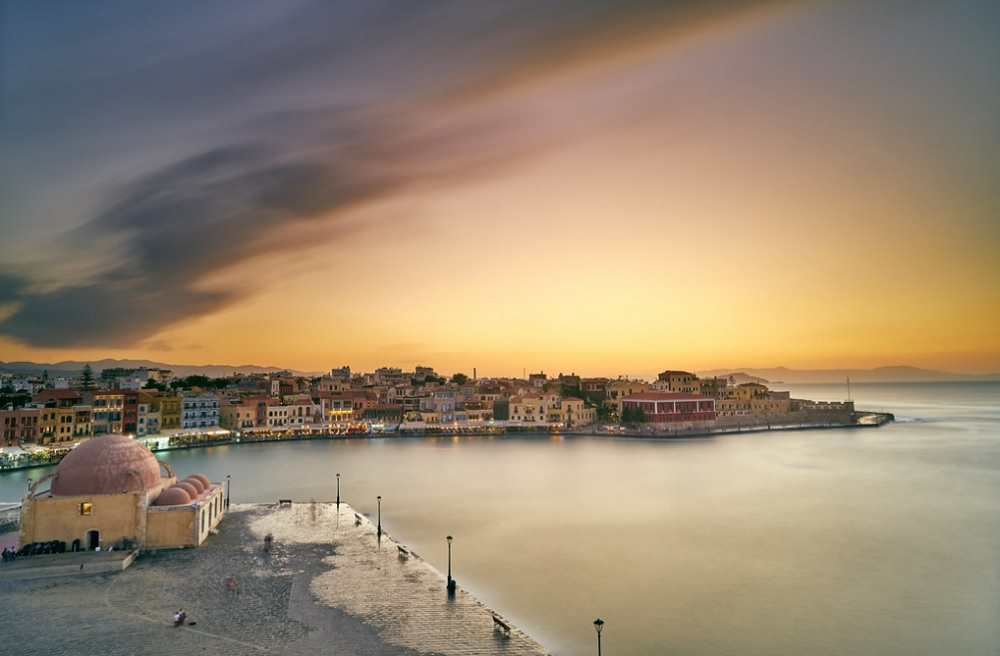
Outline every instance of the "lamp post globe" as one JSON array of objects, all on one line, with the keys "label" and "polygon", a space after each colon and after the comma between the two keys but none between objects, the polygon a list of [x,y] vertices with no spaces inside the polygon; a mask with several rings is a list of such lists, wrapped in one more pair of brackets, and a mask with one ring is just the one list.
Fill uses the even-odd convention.
[{"label": "lamp post globe", "polygon": [[597,633],[598,656],[601,656],[601,633],[604,625],[604,621],[599,618],[593,622]]}]

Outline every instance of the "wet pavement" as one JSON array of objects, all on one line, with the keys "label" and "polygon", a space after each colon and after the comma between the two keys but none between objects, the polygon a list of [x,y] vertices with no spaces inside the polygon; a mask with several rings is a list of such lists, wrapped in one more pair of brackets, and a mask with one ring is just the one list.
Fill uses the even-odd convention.
[{"label": "wet pavement", "polygon": [[[299,503],[288,505],[234,505],[202,548],[147,552],[122,572],[42,578],[4,578],[0,570],[0,604],[5,608],[0,653],[57,656],[84,653],[127,655],[148,652],[165,656],[197,654],[348,654],[382,656],[412,656],[417,654],[539,656],[550,653],[511,624],[510,637],[495,629],[493,612],[461,589],[449,598],[445,588],[445,577],[414,553],[405,554],[387,533],[378,541],[375,526],[344,503]],[[180,607],[186,610],[189,624],[175,629],[170,618]],[[275,538],[270,553],[263,550],[264,537],[269,533]]]}]

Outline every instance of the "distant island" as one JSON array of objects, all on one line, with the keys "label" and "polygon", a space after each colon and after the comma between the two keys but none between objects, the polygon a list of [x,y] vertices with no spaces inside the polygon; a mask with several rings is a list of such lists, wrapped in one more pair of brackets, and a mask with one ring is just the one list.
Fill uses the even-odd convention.
[{"label": "distant island", "polygon": [[700,378],[725,377],[734,377],[737,383],[754,382],[764,384],[777,384],[838,383],[850,378],[851,382],[862,383],[931,382],[955,382],[1000,381],[1000,373],[979,375],[960,374],[924,369],[908,366],[887,366],[870,369],[835,369],[797,370],[784,367],[768,368],[746,368],[718,369],[696,372]]}]

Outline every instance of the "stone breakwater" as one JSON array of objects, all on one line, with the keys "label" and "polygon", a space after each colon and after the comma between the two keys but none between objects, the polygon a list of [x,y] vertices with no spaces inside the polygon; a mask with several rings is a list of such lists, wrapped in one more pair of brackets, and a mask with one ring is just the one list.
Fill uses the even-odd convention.
[{"label": "stone breakwater", "polygon": [[[234,505],[204,547],[143,553],[126,571],[98,574],[77,573],[57,578],[19,578],[0,584],[0,603],[11,611],[4,621],[3,649],[14,649],[11,653],[56,656],[81,653],[128,654],[148,652],[166,656],[196,653],[261,654],[349,654],[414,656],[418,654],[543,656],[550,653],[511,624],[509,637],[494,628],[494,612],[460,588],[453,597],[447,594],[445,576],[384,532],[380,541],[375,526],[344,503],[295,503],[278,505]],[[190,625],[173,628],[170,616],[181,607],[186,610]],[[264,551],[264,537],[273,536],[272,550]]]}]

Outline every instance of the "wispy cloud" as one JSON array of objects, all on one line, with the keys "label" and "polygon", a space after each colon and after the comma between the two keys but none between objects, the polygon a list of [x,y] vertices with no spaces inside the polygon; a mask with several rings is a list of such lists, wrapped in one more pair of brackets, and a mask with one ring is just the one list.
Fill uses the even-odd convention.
[{"label": "wispy cloud", "polygon": [[[122,44],[123,52],[100,50],[108,71],[75,69],[77,75],[43,89],[46,102],[79,95],[83,82],[94,86],[108,104],[107,112],[65,117],[81,134],[92,124],[117,135],[113,120],[132,121],[147,131],[162,123],[181,143],[149,139],[175,155],[172,162],[143,171],[110,189],[103,206],[70,234],[82,253],[93,253],[111,264],[91,278],[38,289],[19,276],[0,277],[0,299],[15,308],[0,324],[0,333],[35,347],[128,346],[149,338],[165,327],[219,311],[251,294],[249,287],[207,288],[206,279],[263,254],[293,254],[300,246],[280,238],[285,227],[306,222],[343,223],[351,208],[424,186],[453,184],[488,173],[571,135],[563,127],[529,115],[531,109],[497,102],[497,91],[530,80],[542,80],[592,55],[601,56],[692,27],[703,27],[753,7],[777,4],[766,2],[657,2],[437,3],[391,0],[346,6],[339,3],[307,2],[277,16],[257,12],[229,33],[191,31],[199,16],[187,14],[187,26],[170,16],[166,33],[191,37],[166,44],[152,57],[126,35],[150,24],[148,15],[123,13],[96,35]],[[207,24],[224,31],[226,22],[216,15]]]}]

